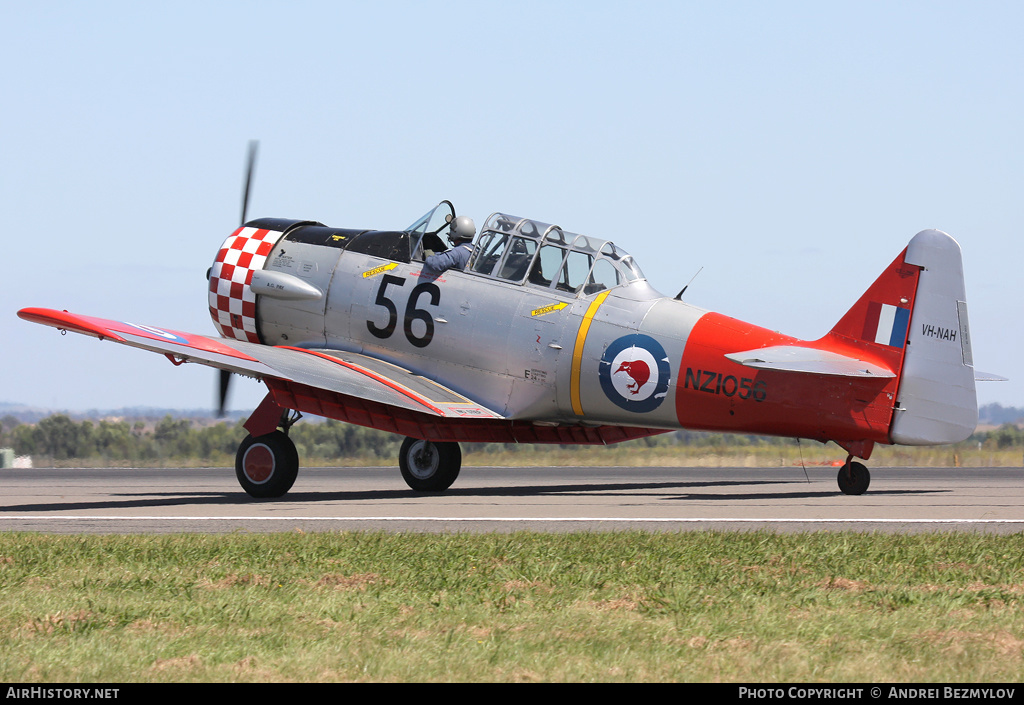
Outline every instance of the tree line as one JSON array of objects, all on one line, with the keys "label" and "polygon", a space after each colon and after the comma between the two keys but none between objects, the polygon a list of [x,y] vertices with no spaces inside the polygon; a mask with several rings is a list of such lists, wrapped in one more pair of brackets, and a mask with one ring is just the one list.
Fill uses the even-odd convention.
[{"label": "tree line", "polygon": [[[63,414],[55,414],[30,425],[8,415],[0,419],[0,447],[13,447],[15,454],[50,458],[54,460],[93,459],[130,462],[193,459],[232,462],[239,443],[246,435],[242,421],[213,423],[167,416],[157,422],[118,420],[76,421]],[[312,420],[294,425],[289,434],[299,450],[300,457],[339,459],[382,459],[390,463],[397,455],[403,438],[393,434],[331,420]],[[627,442],[645,448],[685,445],[715,447],[735,447],[789,444],[791,439],[744,435],[686,431],[682,430]],[[976,432],[965,444],[996,449],[1024,447],[1024,430],[1008,422],[993,430]],[[466,452],[517,451],[525,447],[516,444],[466,443],[462,445]],[[534,449],[543,446],[525,446]]]},{"label": "tree line", "polygon": [[[32,424],[21,423],[9,416],[0,420],[0,447],[12,447],[17,455],[41,456],[58,460],[98,458],[113,461],[151,461],[177,459],[205,459],[222,461],[233,458],[240,442],[247,434],[241,422],[206,423],[167,416],[157,422],[117,420],[76,421],[64,414],[55,414]],[[348,458],[383,457],[393,458],[397,453],[402,439],[386,433],[334,421],[319,423],[302,423],[291,428],[290,436],[304,456]]]}]

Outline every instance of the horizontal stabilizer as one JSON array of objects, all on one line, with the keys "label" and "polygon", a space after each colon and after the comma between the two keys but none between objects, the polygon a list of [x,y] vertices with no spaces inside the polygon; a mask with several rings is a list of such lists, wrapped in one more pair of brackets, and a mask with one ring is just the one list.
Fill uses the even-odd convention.
[{"label": "horizontal stabilizer", "polygon": [[974,375],[974,379],[977,381],[1008,381],[1008,378],[1003,376],[992,373],[988,373],[975,370]]},{"label": "horizontal stabilizer", "polygon": [[759,369],[849,377],[892,378],[896,376],[894,372],[879,365],[836,353],[807,347],[793,346],[772,346],[763,348],[728,354],[725,357],[744,366]]}]

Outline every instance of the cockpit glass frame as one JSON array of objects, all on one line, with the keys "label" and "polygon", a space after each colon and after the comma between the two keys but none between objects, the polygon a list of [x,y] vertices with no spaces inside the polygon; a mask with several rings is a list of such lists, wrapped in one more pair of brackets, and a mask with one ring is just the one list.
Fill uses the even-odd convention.
[{"label": "cockpit glass frame", "polygon": [[511,246],[507,248],[502,258],[500,266],[496,271],[497,278],[517,283],[521,283],[526,276],[537,250],[537,240],[520,236],[512,236],[511,241]]},{"label": "cockpit glass frame", "polygon": [[409,233],[410,239],[412,259],[417,260],[424,260],[424,250],[443,251],[451,248],[450,238],[442,234],[447,228],[450,232],[450,223],[454,221],[456,214],[455,208],[450,201],[444,200],[411,224],[404,231]]},{"label": "cockpit glass frame", "polygon": [[477,245],[466,270],[482,276],[560,292],[564,295],[589,296],[604,290],[626,285],[645,278],[632,257],[612,242],[565,231],[559,226],[501,213],[493,213],[486,221],[476,241]]},{"label": "cockpit glass frame", "polygon": [[[465,271],[476,275],[533,287],[558,291],[565,295],[588,296],[604,290],[626,285],[646,278],[632,257],[612,242],[562,230],[560,226],[497,212],[490,215],[475,240],[475,247]],[[412,260],[423,261],[425,250],[442,251],[451,248],[450,240],[441,235],[456,218],[455,207],[446,199],[419,218],[403,231],[409,235]]]},{"label": "cockpit glass frame", "polygon": [[466,269],[470,271],[489,276],[495,272],[500,262],[511,234],[494,231],[487,231],[478,236],[474,250]]}]

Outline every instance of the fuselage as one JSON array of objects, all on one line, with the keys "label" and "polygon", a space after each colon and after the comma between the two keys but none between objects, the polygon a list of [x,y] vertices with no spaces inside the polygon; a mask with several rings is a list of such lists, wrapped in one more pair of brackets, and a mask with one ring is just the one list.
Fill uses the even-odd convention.
[{"label": "fuselage", "polygon": [[[855,341],[838,338],[808,343],[666,297],[651,288],[632,259],[617,247],[534,221],[495,214],[483,227],[467,270],[433,274],[424,268],[425,228],[402,231],[341,230],[297,221],[259,220],[237,231],[222,247],[211,281],[211,313],[222,334],[262,344],[357,352],[390,362],[438,382],[512,420],[554,425],[613,425],[657,429],[686,428],[772,434],[853,443],[888,442],[898,378],[856,379],[753,369],[724,357],[729,353],[761,347],[798,344],[858,347]],[[901,350],[878,362],[896,369]],[[873,352],[862,346],[854,352],[870,358]]]}]

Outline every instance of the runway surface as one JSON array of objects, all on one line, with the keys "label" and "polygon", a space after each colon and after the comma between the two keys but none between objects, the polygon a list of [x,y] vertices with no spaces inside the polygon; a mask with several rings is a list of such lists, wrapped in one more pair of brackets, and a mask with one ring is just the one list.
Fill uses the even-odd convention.
[{"label": "runway surface", "polygon": [[380,530],[426,532],[647,530],[651,531],[718,530],[833,531],[845,530],[890,532],[969,531],[1012,533],[1024,531],[1024,468],[872,468],[872,487],[861,497],[840,494],[832,468],[781,468],[536,468],[466,467],[453,487],[440,495],[409,491],[396,468],[303,468],[292,491],[280,500],[253,500],[239,488],[232,469],[64,469],[0,470],[0,530],[60,533],[138,533]]}]

